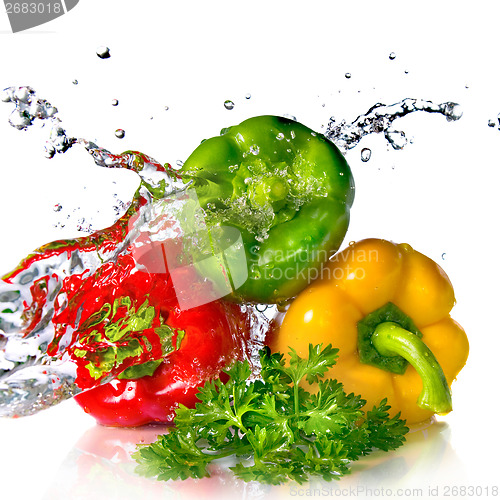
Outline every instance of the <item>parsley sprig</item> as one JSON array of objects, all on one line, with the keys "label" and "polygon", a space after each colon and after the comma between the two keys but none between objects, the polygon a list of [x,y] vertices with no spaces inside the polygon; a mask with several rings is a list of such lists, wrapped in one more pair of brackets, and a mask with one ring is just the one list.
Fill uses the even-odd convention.
[{"label": "parsley sprig", "polygon": [[[218,379],[206,383],[198,392],[199,401],[193,410],[181,405],[176,412],[175,428],[167,434],[159,436],[153,444],[140,446],[134,456],[138,464],[137,473],[149,477],[156,477],[161,480],[209,477],[209,464],[215,460],[234,455],[237,463],[231,468],[235,475],[246,481],[256,480],[264,483],[277,484],[292,480],[302,484],[312,476],[318,476],[328,481],[339,478],[349,472],[349,463],[377,449],[392,450],[403,444],[408,429],[398,416],[388,417],[389,408],[385,399],[368,411],[363,411],[364,401],[360,396],[345,393],[342,384],[335,380],[323,378],[327,370],[335,364],[339,352],[330,345],[322,349],[322,345],[310,345],[308,359],[300,358],[292,348],[288,364],[281,353],[271,354],[267,347],[260,352],[261,379],[253,379],[249,362],[237,363],[226,371],[230,379],[225,383]],[[318,388],[310,393],[304,389],[304,379]]]}]

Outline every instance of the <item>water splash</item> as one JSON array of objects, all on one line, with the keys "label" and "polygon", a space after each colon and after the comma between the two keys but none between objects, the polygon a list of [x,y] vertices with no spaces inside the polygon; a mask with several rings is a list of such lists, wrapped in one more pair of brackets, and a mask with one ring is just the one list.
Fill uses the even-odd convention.
[{"label": "water splash", "polygon": [[[68,307],[69,295],[62,291],[68,279],[74,276],[91,277],[105,264],[114,262],[121,256],[127,254],[138,233],[128,227],[129,221],[154,200],[187,188],[168,165],[163,165],[147,155],[131,151],[116,155],[90,141],[70,137],[57,116],[58,110],[47,101],[38,97],[32,87],[10,87],[2,92],[2,101],[15,104],[15,108],[9,117],[9,123],[18,130],[25,130],[37,122],[50,127],[49,138],[46,145],[47,156],[52,157],[57,153],[63,153],[76,145],[85,147],[96,165],[106,168],[123,168],[136,172],[141,182],[132,200],[118,208],[123,215],[109,228],[94,232],[88,236],[71,240],[61,240],[42,246],[21,262],[17,268],[0,280],[0,416],[18,416],[31,414],[68,398],[82,390],[76,383],[77,367],[67,350],[74,340],[72,336],[79,323],[78,318],[73,326],[63,326],[54,321],[54,315]],[[93,229],[91,223],[82,218],[77,221],[81,232]],[[57,348],[49,352],[49,347],[61,332],[62,327],[64,332],[57,342]],[[58,203],[53,210],[59,211],[63,208]]]},{"label": "water splash", "polygon": [[[149,199],[152,192],[157,196],[164,196],[179,189],[185,187],[168,164],[163,165],[147,155],[138,152],[128,151],[122,154],[114,154],[91,141],[81,138],[72,137],[66,131],[57,115],[59,111],[46,100],[38,97],[34,89],[28,86],[22,87],[9,87],[2,92],[1,101],[12,104],[16,105],[9,118],[9,123],[19,130],[25,130],[38,122],[43,126],[48,123],[50,128],[49,138],[45,146],[47,157],[51,158],[57,153],[64,153],[76,145],[83,146],[92,157],[96,165],[106,168],[122,168],[134,171],[141,179],[142,188],[139,195]],[[123,137],[125,133],[122,129],[117,129],[117,136]]]},{"label": "water splash", "polygon": [[[76,239],[55,241],[39,248],[21,262],[18,267],[0,280],[0,416],[12,417],[29,415],[56,404],[92,386],[82,383],[82,362],[87,362],[77,354],[81,342],[88,334],[86,327],[88,306],[83,307],[92,286],[120,291],[123,280],[145,268],[142,255],[148,255],[148,244],[158,256],[153,245],[175,242],[193,228],[180,225],[179,210],[189,210],[189,200],[183,200],[183,194],[188,186],[168,164],[163,165],[147,155],[132,151],[116,155],[88,140],[73,138],[66,133],[59,120],[53,123],[57,109],[38,97],[32,88],[7,88],[3,101],[15,104],[14,116],[10,120],[12,125],[21,130],[28,128],[37,120],[52,125],[49,142],[56,152],[64,152],[74,146],[85,148],[97,166],[105,168],[123,168],[135,172],[140,180],[140,184],[125,213],[110,227]],[[269,320],[261,313],[250,306],[244,306],[252,332],[248,355],[252,364],[257,362],[256,354],[269,327]],[[110,372],[101,379],[92,383],[106,383],[118,374]],[[93,229],[85,219],[78,220],[81,231]],[[161,226],[161,231],[157,231],[148,239],[148,230]],[[161,217],[154,211],[158,204],[164,208]],[[131,263],[126,274],[122,269],[121,262]],[[53,209],[58,212],[63,208],[58,203]],[[148,346],[156,339],[147,337]],[[58,145],[65,138],[65,148]],[[143,275],[149,276],[147,265]],[[105,269],[112,274],[106,277]],[[36,104],[39,111],[32,111]],[[143,362],[138,358],[134,364]]]},{"label": "water splash", "polygon": [[357,117],[352,123],[348,123],[343,119],[338,125],[334,117],[330,118],[325,135],[338,146],[341,151],[345,152],[357,146],[363,137],[373,133],[383,133],[389,144],[395,149],[401,149],[406,145],[407,140],[403,131],[396,130],[393,126],[393,122],[399,118],[418,111],[441,114],[449,121],[456,121],[462,117],[461,106],[453,102],[445,102],[438,105],[426,100],[406,98],[399,102],[389,105],[377,103],[364,114]]},{"label": "water splash", "polygon": [[[83,238],[56,241],[43,246],[24,259],[17,268],[0,280],[0,415],[9,417],[29,415],[58,403],[92,386],[82,375],[82,364],[87,359],[77,355],[81,340],[90,334],[89,319],[94,317],[93,300],[87,301],[88,294],[94,289],[103,293],[113,289],[120,299],[120,293],[129,296],[128,291],[121,288],[123,282],[132,276],[142,275],[149,276],[147,264],[154,265],[148,252],[158,255],[155,244],[176,243],[184,233],[179,233],[179,210],[186,209],[182,198],[170,195],[181,193],[187,187],[172,175],[165,177],[164,168],[145,155],[129,152],[122,155],[113,155],[89,143],[85,146],[98,165],[110,168],[128,168],[141,175],[142,182],[126,213],[109,228],[95,232]],[[135,332],[147,336],[148,345],[155,340],[156,331]],[[93,383],[105,383],[118,374],[110,372]],[[149,239],[146,231],[151,230],[152,224],[161,228]],[[157,280],[150,280],[150,288],[142,290],[142,301]],[[155,210],[158,204],[164,208],[161,218]],[[159,271],[161,280],[170,279],[164,271]],[[144,362],[148,358],[135,360],[135,364]],[[102,341],[96,350],[101,349]]]},{"label": "water splash", "polygon": [[[52,322],[55,312],[68,306],[66,294],[61,292],[65,279],[74,275],[90,275],[106,262],[114,258],[124,242],[116,228],[112,233],[101,232],[80,240],[54,242],[39,249],[22,261],[18,267],[0,281],[0,416],[19,416],[31,414],[71,397],[81,391],[76,382],[77,366],[66,351],[72,335],[72,328],[68,329],[60,340],[60,350],[48,354],[48,348],[56,336],[56,325]],[[104,241],[108,244],[98,249],[98,244]],[[118,237],[114,242],[110,236]]]},{"label": "water splash", "polygon": [[[71,397],[83,389],[77,384],[77,365],[71,351],[77,341],[82,318],[80,309],[71,306],[72,298],[69,285],[80,280],[84,283],[96,277],[106,265],[115,266],[119,260],[130,257],[141,236],[141,227],[138,223],[130,224],[131,220],[145,221],[155,201],[183,191],[187,187],[168,164],[163,165],[147,155],[132,151],[116,155],[88,140],[72,137],[67,133],[57,115],[58,110],[47,101],[39,98],[31,87],[10,87],[3,92],[1,100],[16,105],[8,121],[14,127],[23,131],[37,122],[51,126],[46,148],[49,157],[68,151],[72,146],[85,148],[97,166],[105,168],[123,168],[135,172],[140,177],[140,185],[132,200],[120,208],[121,213],[125,212],[112,226],[81,238],[57,241],[43,246],[24,259],[16,269],[0,280],[0,416],[18,416],[31,414]],[[366,134],[383,132],[388,141],[397,149],[405,135],[392,128],[393,120],[415,111],[420,111],[443,114],[450,121],[458,120],[462,114],[455,103],[434,104],[428,101],[407,99],[389,106],[378,104],[353,122],[336,125],[333,118],[328,125],[327,136],[344,151],[354,148]],[[261,344],[269,325],[269,317],[263,318],[265,314],[272,316],[276,312],[267,308],[245,306],[252,315],[255,347]],[[74,313],[73,323],[57,321],[68,311]]]},{"label": "water splash", "polygon": [[57,116],[58,110],[51,103],[44,99],[38,98],[34,89],[28,86],[21,87],[10,87],[4,90],[1,95],[1,101],[8,103],[12,103],[16,106],[9,118],[9,124],[19,130],[24,130],[38,122],[44,125],[48,123],[50,127],[49,139],[45,146],[46,157],[52,158],[56,153],[63,153],[69,149],[77,140],[67,136],[66,132],[62,126],[61,121]]}]

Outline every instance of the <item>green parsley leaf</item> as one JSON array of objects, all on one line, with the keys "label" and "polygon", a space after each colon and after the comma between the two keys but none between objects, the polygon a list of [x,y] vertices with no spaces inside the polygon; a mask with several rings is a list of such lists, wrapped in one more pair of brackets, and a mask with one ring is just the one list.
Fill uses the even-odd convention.
[{"label": "green parsley leaf", "polygon": [[[182,405],[176,410],[175,428],[149,445],[140,445],[133,458],[138,462],[137,473],[162,480],[208,477],[210,462],[230,456],[235,457],[234,474],[245,481],[259,481],[270,484],[279,484],[291,480],[302,483],[314,475],[328,481],[339,478],[349,472],[349,464],[376,449],[387,451],[402,446],[408,429],[399,417],[389,417],[387,401],[383,400],[379,405],[365,412],[363,408],[366,402],[359,396],[346,393],[339,381],[323,378],[327,370],[335,364],[339,352],[331,346],[310,345],[308,358],[303,359],[292,349],[288,365],[280,352],[272,354],[267,347],[260,352],[261,379],[253,379],[249,362],[237,363],[226,371],[229,378],[225,384],[220,380],[209,381],[197,392],[199,401],[193,410]],[[300,385],[305,382],[317,385],[317,391],[311,394]]]}]

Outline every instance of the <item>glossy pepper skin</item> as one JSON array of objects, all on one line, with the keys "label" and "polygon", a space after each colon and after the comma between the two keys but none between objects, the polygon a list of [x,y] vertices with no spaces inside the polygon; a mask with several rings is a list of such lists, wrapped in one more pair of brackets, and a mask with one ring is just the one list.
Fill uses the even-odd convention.
[{"label": "glossy pepper skin", "polygon": [[[209,227],[230,226],[239,230],[244,244],[249,278],[231,295],[236,299],[258,303],[277,303],[295,296],[316,276],[321,267],[338,249],[346,233],[349,221],[349,213],[354,197],[354,182],[349,166],[335,145],[323,136],[297,122],[277,116],[258,116],[244,121],[240,124],[223,130],[220,136],[203,141],[185,162],[180,173],[184,180],[191,180],[201,205],[205,210]],[[204,269],[205,274],[210,275],[210,270]]]},{"label": "glossy pepper skin", "polygon": [[133,427],[151,423],[171,423],[179,404],[194,408],[198,390],[205,382],[218,377],[223,370],[238,360],[243,360],[246,355],[248,326],[245,322],[246,318],[237,304],[217,301],[187,310],[180,310],[178,306],[169,307],[167,322],[169,326],[184,333],[179,348],[169,355],[156,369],[153,374],[131,379],[117,379],[79,394],[75,398],[79,405],[102,425],[121,427]]},{"label": "glossy pepper skin", "polygon": [[[360,393],[370,407],[386,396],[394,414],[398,411],[409,424],[425,421],[435,413],[446,413],[451,410],[451,400],[448,388],[465,364],[468,354],[468,339],[462,327],[450,317],[450,312],[455,303],[454,291],[449,279],[439,265],[406,244],[395,244],[386,240],[368,239],[350,245],[331,261],[320,279],[303,291],[294,301],[286,313],[281,326],[269,339],[270,349],[288,352],[289,345],[303,355],[310,343],[330,343],[339,349],[339,359],[329,375],[343,383],[347,392]],[[373,317],[369,347],[386,362],[392,363],[402,353],[410,362],[409,366],[396,368],[399,373],[363,362],[365,345],[360,327]],[[401,327],[403,319],[414,330],[415,334]],[[404,354],[405,349],[411,351],[409,355]],[[394,332],[397,338],[391,338]]]}]

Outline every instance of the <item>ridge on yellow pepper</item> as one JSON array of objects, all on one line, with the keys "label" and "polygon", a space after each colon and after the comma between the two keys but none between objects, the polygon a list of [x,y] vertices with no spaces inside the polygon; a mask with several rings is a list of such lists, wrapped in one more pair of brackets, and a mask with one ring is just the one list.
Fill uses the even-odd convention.
[{"label": "ridge on yellow pepper", "polygon": [[469,347],[467,337],[462,327],[449,316],[455,302],[454,290],[448,276],[438,264],[409,246],[378,239],[366,239],[353,244],[335,256],[322,271],[321,276],[297,296],[286,313],[279,329],[270,336],[268,343],[273,351],[287,352],[293,347],[301,357],[307,355],[309,344],[330,344],[340,349],[337,364],[325,376],[335,378],[343,383],[346,391],[360,394],[370,408],[386,397],[394,415],[399,411],[407,423],[422,422],[436,413],[445,414],[452,410],[449,387],[465,364],[468,356]]}]

